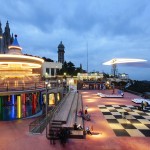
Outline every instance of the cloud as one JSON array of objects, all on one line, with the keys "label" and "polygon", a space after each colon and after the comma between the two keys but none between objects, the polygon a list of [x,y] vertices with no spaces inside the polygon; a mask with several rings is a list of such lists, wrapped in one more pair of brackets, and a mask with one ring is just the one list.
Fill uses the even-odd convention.
[{"label": "cloud", "polygon": [[[102,65],[102,63],[116,57],[135,58],[149,59],[150,39],[150,28],[149,24],[150,16],[150,1],[148,0],[110,0],[109,1],[103,0],[95,0],[91,1],[87,0],[59,0],[55,1],[51,0],[28,0],[24,1],[20,0],[6,0],[8,1],[0,0],[1,7],[0,12],[0,18],[4,30],[6,20],[8,20],[10,24],[11,32],[18,35],[19,44],[23,47],[23,53],[35,54],[41,56],[45,56],[57,61],[57,47],[61,40],[65,46],[65,59],[68,61],[72,61],[78,67],[82,62],[84,69],[87,69],[87,47],[88,49],[88,56],[89,72],[94,70],[110,72],[111,68]],[[137,79],[150,79],[145,72],[150,70],[146,70],[142,75],[134,74]],[[130,73],[128,74],[133,74],[132,70],[129,70],[127,66],[121,67],[120,71]],[[139,67],[135,67],[135,69],[139,70],[140,66]]]}]

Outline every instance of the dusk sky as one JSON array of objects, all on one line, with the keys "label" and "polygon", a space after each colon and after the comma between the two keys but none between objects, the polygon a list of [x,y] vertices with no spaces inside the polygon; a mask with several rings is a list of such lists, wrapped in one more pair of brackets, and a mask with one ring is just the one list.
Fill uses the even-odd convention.
[{"label": "dusk sky", "polygon": [[62,41],[65,47],[65,60],[73,62],[77,68],[82,63],[83,69],[87,70],[87,49],[88,51],[88,71],[95,71],[111,73],[111,66],[104,66],[103,63],[113,58],[139,58],[148,60],[146,64],[118,65],[118,73],[127,73],[131,79],[142,80],[150,80],[150,0],[0,0],[0,19],[3,31],[8,19],[11,33],[18,35],[18,40],[20,45],[23,49],[23,53],[31,54],[37,56],[50,58],[57,62],[57,50],[58,44]]}]

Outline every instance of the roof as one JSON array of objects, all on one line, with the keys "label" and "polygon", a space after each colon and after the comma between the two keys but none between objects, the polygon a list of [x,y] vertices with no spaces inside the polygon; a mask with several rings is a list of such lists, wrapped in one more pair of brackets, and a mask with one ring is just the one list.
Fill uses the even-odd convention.
[{"label": "roof", "polygon": [[64,49],[65,48],[63,44],[62,45],[62,40],[58,46],[58,48],[63,48]]}]

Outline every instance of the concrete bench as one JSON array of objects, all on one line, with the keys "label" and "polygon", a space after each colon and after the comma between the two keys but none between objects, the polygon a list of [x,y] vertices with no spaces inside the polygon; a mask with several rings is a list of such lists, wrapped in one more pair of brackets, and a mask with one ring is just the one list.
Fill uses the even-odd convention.
[{"label": "concrete bench", "polygon": [[[82,102],[82,97],[80,93],[79,95],[77,109],[77,111],[78,113],[81,108],[82,110],[83,111],[82,107],[83,109]],[[80,124],[83,128],[83,118],[78,116],[77,115],[76,113],[76,122],[78,126]]]},{"label": "concrete bench", "polygon": [[56,115],[55,113],[55,116],[53,120],[54,121],[61,121],[62,123],[66,123],[67,121],[71,106],[75,95],[75,93],[71,92],[69,96],[67,98],[65,102],[62,106],[60,110]]}]

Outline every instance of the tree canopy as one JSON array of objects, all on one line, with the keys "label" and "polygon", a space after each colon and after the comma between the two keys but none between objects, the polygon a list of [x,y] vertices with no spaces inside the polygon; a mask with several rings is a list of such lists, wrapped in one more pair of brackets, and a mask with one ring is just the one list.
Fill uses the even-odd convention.
[{"label": "tree canopy", "polygon": [[76,73],[82,73],[83,71],[81,67],[75,67],[75,66],[71,61],[67,62],[65,61],[62,66],[62,70],[61,68],[60,71],[58,73],[59,75],[63,75],[65,73],[68,75],[72,75],[73,76],[78,74]]}]

